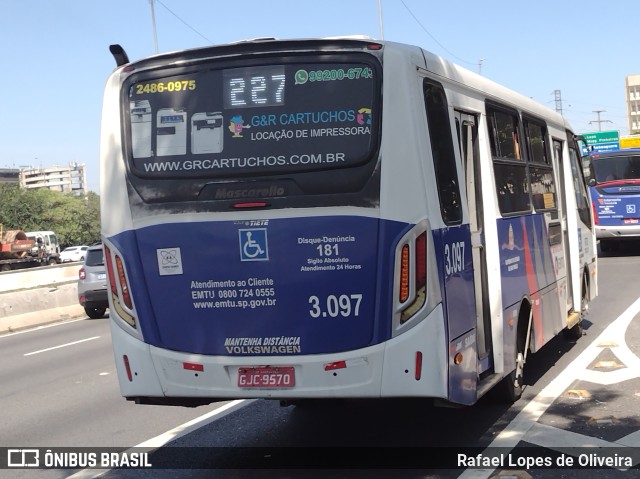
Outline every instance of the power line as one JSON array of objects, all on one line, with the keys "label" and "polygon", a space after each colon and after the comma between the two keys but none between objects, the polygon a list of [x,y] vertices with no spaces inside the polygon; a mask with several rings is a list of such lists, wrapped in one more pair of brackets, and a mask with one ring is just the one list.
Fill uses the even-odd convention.
[{"label": "power line", "polygon": [[457,56],[450,51],[435,38],[425,27],[418,19],[415,15],[409,8],[404,1],[405,0],[400,0],[400,1],[419,26],[422,28],[425,33],[431,37],[433,41],[453,57],[464,63],[471,65],[477,65],[477,63],[467,61]]},{"label": "power line", "polygon": [[215,43],[209,39],[197,30],[194,28],[181,18],[164,4],[161,0],[150,0],[153,1],[151,2],[156,1],[177,19],[187,27],[195,33],[204,39],[211,44]]}]

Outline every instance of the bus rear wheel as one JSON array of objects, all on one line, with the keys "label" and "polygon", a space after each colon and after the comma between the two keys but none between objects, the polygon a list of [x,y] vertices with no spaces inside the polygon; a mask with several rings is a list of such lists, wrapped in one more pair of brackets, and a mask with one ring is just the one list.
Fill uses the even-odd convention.
[{"label": "bus rear wheel", "polygon": [[532,312],[531,307],[527,304],[523,304],[520,311],[516,341],[516,346],[514,351],[515,369],[505,377],[498,386],[501,399],[508,403],[513,403],[517,401],[521,398],[524,388],[524,368],[526,361],[526,351],[528,347],[529,336],[528,332],[531,326],[531,316]]},{"label": "bus rear wheel", "polygon": [[523,391],[523,386],[524,363],[524,352],[518,351],[515,357],[516,366],[514,370],[502,380],[501,387],[502,391],[501,398],[508,403],[513,403],[517,401],[521,398]]},{"label": "bus rear wheel", "polygon": [[581,338],[584,332],[583,321],[582,315],[588,310],[588,283],[586,273],[583,277],[581,291],[581,309],[580,314],[581,316],[579,322],[569,329],[565,329],[563,332],[565,339],[575,341]]},{"label": "bus rear wheel", "polygon": [[601,252],[605,253],[614,252],[618,251],[620,247],[620,244],[618,240],[614,239],[599,239],[600,247]]}]

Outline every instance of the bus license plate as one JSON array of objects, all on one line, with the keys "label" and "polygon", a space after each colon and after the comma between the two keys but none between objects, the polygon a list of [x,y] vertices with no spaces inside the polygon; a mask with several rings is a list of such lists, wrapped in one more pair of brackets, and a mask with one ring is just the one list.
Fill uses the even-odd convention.
[{"label": "bus license plate", "polygon": [[294,367],[284,366],[286,367],[251,367],[239,368],[238,373],[238,388],[291,388],[295,386],[295,380]]}]

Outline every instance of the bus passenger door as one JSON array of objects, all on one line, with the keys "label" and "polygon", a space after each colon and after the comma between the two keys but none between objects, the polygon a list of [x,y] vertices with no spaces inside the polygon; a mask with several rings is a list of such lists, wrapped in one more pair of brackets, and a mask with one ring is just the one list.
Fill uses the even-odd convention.
[{"label": "bus passenger door", "polygon": [[[476,116],[465,112],[455,111],[458,133],[458,138],[465,176],[465,183],[469,215],[475,291],[477,345],[479,361],[487,359],[491,348],[491,333],[485,249],[481,188],[481,180],[478,145],[478,122]],[[480,369],[486,369],[486,365]]]},{"label": "bus passenger door", "polygon": [[[561,185],[558,189],[560,193],[559,198],[558,221],[561,226],[561,234],[563,247],[561,256],[556,260],[563,263],[563,269],[566,273],[566,284],[558,284],[560,296],[564,295],[566,299],[566,311],[572,310],[573,304],[572,271],[566,267],[571,264],[569,231],[567,226],[568,202],[565,185],[566,178],[564,173],[563,148],[563,143],[559,140],[553,138],[553,156],[554,168],[557,173],[557,177],[556,184]],[[551,227],[554,226],[550,224],[550,240],[552,240]]]}]

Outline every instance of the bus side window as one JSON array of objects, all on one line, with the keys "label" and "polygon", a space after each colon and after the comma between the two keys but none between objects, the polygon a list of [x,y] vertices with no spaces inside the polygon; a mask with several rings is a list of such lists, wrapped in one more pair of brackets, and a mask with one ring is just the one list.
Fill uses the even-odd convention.
[{"label": "bus side window", "polygon": [[586,155],[581,157],[580,164],[581,162],[582,169],[586,184],[590,184],[592,178],[593,178],[592,168],[593,170],[592,161],[590,154]]},{"label": "bus side window", "polygon": [[557,210],[556,189],[554,177],[553,167],[550,161],[550,156],[547,139],[547,129],[544,122],[531,119],[524,119],[525,140],[528,150],[530,187],[533,206],[537,211],[552,211],[552,218],[557,218]]},{"label": "bus side window", "polygon": [[569,146],[570,158],[570,163],[572,172],[577,208],[580,219],[588,228],[592,229],[591,208],[591,204],[583,176],[583,164],[579,158],[578,150],[574,147]]},{"label": "bus side window", "polygon": [[425,103],[430,140],[442,217],[446,225],[460,224],[462,220],[462,209],[455,158],[452,132],[451,131],[448,110],[445,92],[441,85],[424,80],[424,89]]},{"label": "bus side window", "polygon": [[491,153],[493,159],[497,198],[501,214],[506,215],[528,212],[531,210],[531,204],[527,174],[527,165],[523,160],[518,139],[519,135],[519,122],[517,113],[487,106],[487,123],[490,141]]}]

